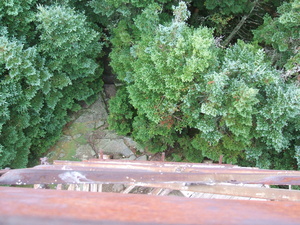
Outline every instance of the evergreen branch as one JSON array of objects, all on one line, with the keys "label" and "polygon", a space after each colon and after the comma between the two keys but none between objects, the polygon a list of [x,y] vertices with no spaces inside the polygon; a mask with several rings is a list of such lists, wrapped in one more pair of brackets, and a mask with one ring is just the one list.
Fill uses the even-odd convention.
[{"label": "evergreen branch", "polygon": [[223,43],[223,47],[225,47],[230,43],[233,38],[238,32],[244,24],[251,14],[255,8],[259,1],[260,0],[256,0],[253,5],[253,6],[248,14],[243,16],[239,23],[236,26],[230,34],[225,40]]}]

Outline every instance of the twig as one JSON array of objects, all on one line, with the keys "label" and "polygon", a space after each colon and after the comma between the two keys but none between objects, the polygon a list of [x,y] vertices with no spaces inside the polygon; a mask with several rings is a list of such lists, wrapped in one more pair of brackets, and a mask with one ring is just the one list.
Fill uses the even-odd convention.
[{"label": "twig", "polygon": [[243,16],[239,23],[236,26],[230,34],[223,43],[223,45],[224,47],[228,45],[231,41],[233,38],[241,28],[245,22],[251,14],[254,9],[256,6],[259,0],[256,0],[254,3],[253,7],[252,8],[248,14]]}]

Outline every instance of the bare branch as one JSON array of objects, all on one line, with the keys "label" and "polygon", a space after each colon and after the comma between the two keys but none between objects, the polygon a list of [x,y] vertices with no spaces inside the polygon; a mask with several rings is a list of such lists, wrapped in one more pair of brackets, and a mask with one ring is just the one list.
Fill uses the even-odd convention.
[{"label": "bare branch", "polygon": [[256,0],[253,5],[253,6],[248,14],[243,16],[239,23],[236,26],[230,34],[223,43],[223,45],[224,47],[228,45],[230,43],[233,38],[241,28],[244,24],[248,18],[251,14],[253,10],[254,10],[256,6],[259,1],[260,0]]}]

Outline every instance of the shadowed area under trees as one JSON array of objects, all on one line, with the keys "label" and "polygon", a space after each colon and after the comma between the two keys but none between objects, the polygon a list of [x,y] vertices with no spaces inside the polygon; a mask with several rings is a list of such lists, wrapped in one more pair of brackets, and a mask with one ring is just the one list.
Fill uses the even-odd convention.
[{"label": "shadowed area under trees", "polygon": [[71,112],[79,110],[83,100],[89,105],[102,88],[102,56],[108,54],[110,65],[118,80],[118,93],[109,103],[110,114],[108,120],[110,128],[123,135],[128,135],[152,152],[165,152],[169,160],[201,162],[205,157],[217,161],[222,154],[225,162],[262,168],[297,169],[300,164],[300,102],[299,47],[300,1],[242,0],[211,1],[141,0],[80,0],[55,2],[48,0],[34,0],[28,1],[13,0],[0,2],[0,167],[25,167],[28,162],[40,156],[59,138],[62,128],[69,120]]}]

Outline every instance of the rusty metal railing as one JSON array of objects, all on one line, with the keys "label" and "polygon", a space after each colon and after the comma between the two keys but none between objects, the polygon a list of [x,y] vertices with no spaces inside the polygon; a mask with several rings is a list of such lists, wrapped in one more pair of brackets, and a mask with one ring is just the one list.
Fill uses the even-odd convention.
[{"label": "rusty metal railing", "polygon": [[[254,201],[207,199],[195,199],[139,195],[131,195],[104,193],[76,193],[71,191],[55,190],[38,190],[23,188],[0,187],[0,208],[7,207],[11,210],[0,210],[0,225],[1,218],[10,217],[14,215],[21,218],[31,216],[37,221],[44,216],[51,218],[55,215],[65,219],[56,208],[63,207],[69,218],[92,222],[97,221],[117,223],[121,222],[151,224],[163,223],[168,224],[209,224],[211,220],[215,224],[241,223],[245,222],[253,224],[271,222],[275,224],[297,224],[300,220],[300,191],[295,190],[267,188],[263,185],[300,185],[300,171],[263,170],[256,168],[241,167],[225,164],[211,164],[144,161],[102,160],[88,160],[80,162],[64,161],[54,161],[53,165],[43,164],[32,168],[0,171],[0,185],[9,185],[48,184],[59,185],[57,189],[62,189],[62,185],[87,184],[126,184],[128,188],[122,193],[129,193],[135,186],[155,188],[151,193],[159,193],[163,190],[173,190],[246,197],[269,200],[264,202]],[[113,211],[117,215],[111,219],[109,212],[114,208],[109,204],[104,207],[109,198],[117,209]],[[95,212],[93,216],[85,210],[94,211],[93,204],[99,204],[104,206],[97,209],[101,216]],[[73,204],[79,207],[80,215],[75,214]],[[132,211],[138,212],[131,219],[132,212],[127,209],[132,205]],[[43,208],[47,211],[36,213],[36,210]],[[139,207],[144,208],[147,212],[141,213]],[[7,204],[10,200],[14,200],[14,204]],[[169,216],[160,216],[161,212]],[[84,210],[80,205],[87,205]],[[259,183],[260,187],[252,186]],[[23,212],[18,211],[24,206]],[[185,216],[189,213],[190,219]],[[124,213],[129,215],[121,217]],[[169,217],[177,218],[175,221]],[[29,205],[25,206],[26,201]]]},{"label": "rusty metal railing", "polygon": [[0,178],[0,184],[11,185],[46,184],[92,184],[115,183],[120,183],[138,186],[144,186],[160,188],[168,188],[176,190],[212,193],[217,194],[232,195],[237,192],[239,196],[243,196],[276,200],[283,200],[298,201],[300,198],[299,191],[293,191],[282,189],[271,189],[241,186],[249,184],[274,185],[300,185],[300,171],[263,170],[255,168],[241,167],[223,164],[206,164],[188,163],[166,162],[142,161],[106,160],[89,160],[84,162],[61,161],[54,161],[53,165],[40,165],[32,168],[12,170],[6,171]]},{"label": "rusty metal railing", "polygon": [[280,225],[299,224],[300,203],[296,202],[256,201],[227,200],[213,199],[194,199],[174,197],[141,195],[130,195],[111,193],[96,193],[86,192],[64,191],[0,187],[0,224],[55,224],[57,225],[70,224],[157,224],[265,224]]}]

